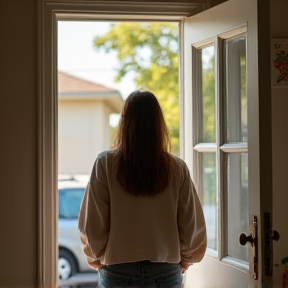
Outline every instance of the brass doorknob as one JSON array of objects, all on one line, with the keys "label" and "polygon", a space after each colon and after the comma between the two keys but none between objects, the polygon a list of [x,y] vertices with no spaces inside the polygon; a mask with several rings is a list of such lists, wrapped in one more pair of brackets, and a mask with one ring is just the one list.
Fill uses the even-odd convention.
[{"label": "brass doorknob", "polygon": [[253,247],[254,241],[254,240],[251,234],[248,236],[247,236],[243,233],[242,232],[239,238],[239,241],[242,246],[246,245],[248,241]]}]

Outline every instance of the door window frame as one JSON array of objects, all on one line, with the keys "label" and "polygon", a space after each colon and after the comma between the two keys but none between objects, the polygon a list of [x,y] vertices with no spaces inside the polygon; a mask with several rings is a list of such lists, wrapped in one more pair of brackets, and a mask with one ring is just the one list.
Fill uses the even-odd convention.
[{"label": "door window frame", "polygon": [[[198,153],[209,152],[215,153],[216,161],[216,167],[217,205],[217,225],[218,229],[217,238],[217,249],[215,250],[208,248],[206,254],[222,262],[247,272],[249,271],[249,263],[227,256],[227,236],[224,228],[227,224],[225,219],[227,219],[227,192],[224,162],[224,157],[233,153],[248,153],[248,147],[247,142],[227,143],[224,136],[224,115],[225,113],[223,103],[224,105],[224,61],[223,57],[224,49],[224,41],[247,32],[247,25],[240,25],[240,26],[228,31],[195,43],[191,46],[192,52],[192,83],[196,83],[192,93],[192,104],[194,108],[192,115],[192,140],[193,146],[192,167],[193,178],[198,189],[198,192],[202,190],[201,165],[198,160]],[[215,128],[216,138],[214,143],[203,143],[200,141],[202,113],[200,107],[200,101],[202,88],[199,80],[201,77],[199,74],[201,65],[199,55],[200,50],[210,46],[215,46]]]},{"label": "door window frame", "polygon": [[137,21],[141,20],[158,21],[180,21],[179,62],[179,83],[180,91],[179,95],[180,115],[180,145],[181,157],[184,157],[184,130],[183,63],[183,22],[186,17],[194,15],[210,8],[209,1],[203,0],[195,0],[191,3],[187,1],[160,1],[156,2],[150,1],[107,1],[91,0],[87,1],[75,0],[67,2],[59,0],[39,0],[37,17],[38,37],[38,74],[37,78],[38,92],[38,209],[38,287],[58,287],[58,277],[57,266],[58,260],[58,201],[57,184],[58,180],[57,161],[58,108],[57,85],[57,21],[62,20],[95,20],[105,21],[122,20]]}]

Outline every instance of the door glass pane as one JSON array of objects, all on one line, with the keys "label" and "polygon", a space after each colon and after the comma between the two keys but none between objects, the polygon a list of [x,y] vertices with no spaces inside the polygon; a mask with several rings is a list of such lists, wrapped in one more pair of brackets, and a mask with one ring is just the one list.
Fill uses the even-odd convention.
[{"label": "door glass pane", "polygon": [[249,245],[241,246],[239,243],[239,237],[241,233],[250,234],[249,223],[249,218],[248,187],[248,153],[238,153],[236,154],[228,154],[227,159],[227,206],[228,215],[227,219],[228,251],[228,255],[237,259],[247,262],[249,262],[249,257],[250,249]]},{"label": "door glass pane", "polygon": [[204,212],[206,222],[207,232],[207,242],[208,242],[207,246],[212,249],[217,250],[217,221],[218,223],[217,214],[217,198],[216,165],[216,157],[215,153],[199,153],[200,162],[202,174],[201,177],[201,184],[199,193]]},{"label": "door glass pane", "polygon": [[201,72],[202,70],[200,82],[201,80],[200,89],[201,87],[200,96],[201,96],[200,103],[200,109],[202,117],[201,121],[202,120],[200,132],[200,142],[207,143],[212,143],[216,142],[215,123],[215,49],[214,45],[212,46],[206,47],[199,50]]},{"label": "door glass pane", "polygon": [[225,77],[225,111],[226,115],[225,119],[226,129],[226,141],[231,143],[234,142],[247,142],[247,94],[246,87],[247,83],[246,78],[246,34],[241,34],[224,41]]}]

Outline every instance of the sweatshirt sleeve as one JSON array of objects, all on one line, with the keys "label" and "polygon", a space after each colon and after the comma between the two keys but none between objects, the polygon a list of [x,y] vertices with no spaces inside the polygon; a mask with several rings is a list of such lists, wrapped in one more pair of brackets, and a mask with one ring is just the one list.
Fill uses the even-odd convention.
[{"label": "sweatshirt sleeve", "polygon": [[78,222],[78,226],[80,233],[80,238],[83,248],[83,250],[87,257],[88,262],[92,262],[96,260],[100,260],[105,251],[110,229],[110,199],[106,174],[101,159],[97,158],[96,160],[81,204]]},{"label": "sweatshirt sleeve", "polygon": [[203,210],[199,198],[192,180],[190,176],[188,168],[185,163],[184,174],[184,180],[180,189],[178,203],[178,227],[180,240],[180,244],[181,260],[185,261],[189,263],[196,263],[201,261],[206,251],[207,244],[207,240],[205,220]]}]

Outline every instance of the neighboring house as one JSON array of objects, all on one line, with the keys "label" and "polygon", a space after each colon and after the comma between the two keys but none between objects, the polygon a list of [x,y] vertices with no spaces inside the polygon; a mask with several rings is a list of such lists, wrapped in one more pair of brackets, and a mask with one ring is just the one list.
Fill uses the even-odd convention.
[{"label": "neighboring house", "polygon": [[90,174],[93,163],[98,153],[110,147],[110,134],[109,115],[112,113],[120,113],[124,102],[119,92],[116,90],[75,77],[59,71],[58,76],[58,174]]}]

